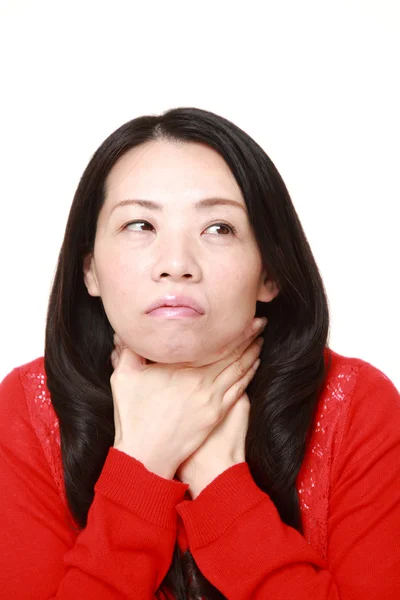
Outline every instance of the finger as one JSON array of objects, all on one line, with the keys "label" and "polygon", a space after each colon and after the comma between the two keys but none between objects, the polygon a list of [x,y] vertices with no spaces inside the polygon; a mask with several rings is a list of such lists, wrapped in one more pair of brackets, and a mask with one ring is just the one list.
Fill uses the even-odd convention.
[{"label": "finger", "polygon": [[122,350],[122,349],[127,347],[127,346],[120,336],[116,333],[114,333],[113,338],[114,345],[118,350]]},{"label": "finger", "polygon": [[117,353],[118,352],[114,349],[112,352],[110,357],[113,368],[115,370],[118,364],[118,360],[119,360]]},{"label": "finger", "polygon": [[260,337],[264,331],[267,324],[267,319],[265,318],[253,333],[252,335],[251,335],[236,347],[233,351],[231,355],[233,358],[233,360],[240,358],[247,348],[249,348],[252,343],[257,339],[264,339]]},{"label": "finger", "polygon": [[267,323],[267,318],[259,319],[258,318],[253,320],[249,327],[243,331],[239,338],[226,345],[220,352],[222,352],[221,359],[228,358],[235,360],[240,357],[243,353],[260,334],[264,329]]},{"label": "finger", "polygon": [[223,411],[229,409],[236,401],[242,397],[246,389],[250,383],[254,376],[261,361],[258,358],[251,366],[240,380],[235,382],[225,393],[223,397],[222,403],[222,407]]},{"label": "finger", "polygon": [[120,372],[126,371],[129,372],[133,370],[142,370],[142,368],[146,366],[146,359],[131,349],[126,346],[121,349],[115,348],[116,358],[116,364]]},{"label": "finger", "polygon": [[250,347],[246,349],[242,356],[238,360],[231,364],[222,371],[214,381],[214,385],[221,389],[223,394],[233,386],[241,381],[248,373],[258,358],[261,351],[263,339],[260,337],[252,343]]},{"label": "finger", "polygon": [[267,319],[255,319],[255,323],[259,325],[259,327],[255,332],[253,327],[254,321],[248,329],[244,330],[237,340],[225,346],[225,349],[220,351],[224,355],[217,358],[216,362],[201,367],[209,377],[209,381],[214,381],[224,369],[236,361],[240,359],[243,354],[246,350],[263,331],[267,323]]}]

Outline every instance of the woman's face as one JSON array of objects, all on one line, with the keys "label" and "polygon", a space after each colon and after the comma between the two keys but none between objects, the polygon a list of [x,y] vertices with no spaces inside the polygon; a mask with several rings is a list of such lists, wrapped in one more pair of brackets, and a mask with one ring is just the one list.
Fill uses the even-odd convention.
[{"label": "woman's face", "polygon": [[[115,164],[106,181],[106,197],[98,219],[93,255],[87,256],[84,263],[84,280],[90,295],[101,297],[107,316],[113,329],[133,351],[153,362],[190,364],[195,367],[208,364],[219,348],[237,338],[255,316],[256,301],[270,302],[278,293],[277,285],[268,279],[263,269],[261,256],[249,223],[246,206],[240,190],[228,166],[218,153],[205,144],[150,141],[129,151]],[[157,299],[180,294],[193,298],[203,307],[204,313],[183,317],[147,314],[148,307]],[[212,204],[196,207],[197,202],[210,198],[227,199],[237,204]],[[129,200],[147,200],[158,204],[158,209],[125,203]],[[233,234],[228,227],[236,228]]]}]

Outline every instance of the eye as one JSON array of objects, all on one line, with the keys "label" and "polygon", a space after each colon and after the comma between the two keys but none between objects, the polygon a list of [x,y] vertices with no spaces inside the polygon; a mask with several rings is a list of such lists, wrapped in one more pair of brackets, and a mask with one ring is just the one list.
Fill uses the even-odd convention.
[{"label": "eye", "polygon": [[123,226],[123,230],[124,229],[128,228],[128,226],[138,224],[145,224],[150,226],[151,228],[152,226],[152,225],[146,221],[142,220],[135,220],[137,221],[132,221],[127,223]]},{"label": "eye", "polygon": [[236,228],[232,226],[225,223],[215,223],[217,224],[210,225],[207,229],[211,228],[212,227],[222,227],[228,230],[233,234],[236,233]]},{"label": "eye", "polygon": [[[235,227],[222,222],[220,223],[216,223],[206,228],[209,229],[212,227],[222,227],[231,232],[229,233],[235,234],[237,230],[236,229]],[[123,230],[128,228],[128,226],[141,224],[149,225],[147,226],[153,227],[150,223],[144,220],[135,220],[137,221],[132,221],[127,223],[123,226]],[[144,231],[142,230],[136,230],[139,231]]]}]

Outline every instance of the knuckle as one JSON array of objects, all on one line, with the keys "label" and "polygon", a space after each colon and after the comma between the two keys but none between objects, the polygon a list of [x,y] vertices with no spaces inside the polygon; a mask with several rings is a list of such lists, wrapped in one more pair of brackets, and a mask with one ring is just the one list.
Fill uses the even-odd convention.
[{"label": "knuckle", "polygon": [[111,376],[113,379],[120,378],[121,376],[121,369],[120,365],[116,365],[116,366],[113,371]]},{"label": "knuckle", "polygon": [[215,409],[212,407],[208,407],[207,409],[203,411],[202,416],[203,428],[206,429],[213,427],[216,422],[217,418],[218,418]]},{"label": "knuckle", "polygon": [[233,356],[233,357],[236,361],[240,359],[243,354],[243,347],[241,346],[239,346],[235,348],[232,354]]},{"label": "knuckle", "polygon": [[123,384],[124,381],[128,379],[127,373],[122,369],[120,368],[122,367],[117,366],[112,373],[110,377],[110,381],[114,386],[117,382],[119,386],[120,385]]},{"label": "knuckle", "polygon": [[220,420],[222,415],[222,407],[220,406],[213,406],[210,411],[211,425],[215,426]]},{"label": "knuckle", "polygon": [[247,386],[247,382],[241,381],[237,383],[236,386],[235,390],[237,395],[241,395],[243,393]]},{"label": "knuckle", "polygon": [[215,391],[207,392],[206,393],[204,389],[200,391],[202,398],[202,409],[205,413],[209,412],[212,413],[215,409],[216,400],[217,396]]},{"label": "knuckle", "polygon": [[221,415],[222,408],[220,400],[212,394],[211,395],[207,394],[201,410],[201,413],[204,418],[205,426],[213,426],[220,419]]},{"label": "knuckle", "polygon": [[234,363],[235,368],[239,376],[243,376],[246,370],[242,362],[243,361],[238,361]]}]

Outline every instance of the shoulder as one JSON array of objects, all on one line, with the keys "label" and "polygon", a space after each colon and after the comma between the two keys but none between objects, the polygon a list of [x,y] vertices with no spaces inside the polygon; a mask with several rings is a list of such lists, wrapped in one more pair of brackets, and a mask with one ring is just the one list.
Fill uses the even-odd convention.
[{"label": "shoulder", "polygon": [[0,384],[2,388],[13,389],[17,391],[22,387],[22,390],[27,380],[44,379],[45,378],[44,357],[40,356],[24,364],[17,366],[4,376]]},{"label": "shoulder", "polygon": [[44,365],[44,357],[42,356],[29,362],[16,367],[9,372],[4,378],[0,385],[1,394],[0,399],[3,413],[9,408],[21,416],[25,413],[28,412],[34,425],[38,417],[46,419],[46,408],[51,409],[51,400],[47,389]]},{"label": "shoulder", "polygon": [[16,451],[17,442],[21,449],[25,448],[29,453],[29,447],[39,444],[43,451],[60,494],[64,499],[63,479],[61,461],[59,423],[51,401],[51,397],[47,385],[47,380],[44,365],[44,357],[40,356],[31,361],[16,367],[6,375],[0,385],[0,409],[3,417],[0,423],[0,433],[3,444],[8,445],[10,453]]},{"label": "shoulder", "polygon": [[18,374],[26,400],[27,407],[32,421],[32,424],[41,442],[46,448],[53,444],[60,445],[59,430],[59,422],[53,407],[50,393],[47,387],[47,379],[44,364],[44,357],[41,356],[14,369]]},{"label": "shoulder", "polygon": [[333,447],[337,465],[342,463],[344,456],[354,464],[359,460],[365,460],[367,455],[379,454],[384,449],[397,448],[398,456],[400,464],[400,394],[393,382],[383,371],[363,359],[352,357],[347,357],[331,351],[332,361],[326,382],[325,392],[322,396],[325,400],[333,398],[337,406],[337,415]]},{"label": "shoulder", "polygon": [[330,363],[322,390],[318,400],[305,456],[298,479],[299,500],[302,511],[305,537],[324,555],[327,549],[327,527],[330,503],[335,490],[342,490],[345,482],[362,480],[370,483],[375,471],[380,477],[387,464],[400,465],[400,403],[399,394],[394,385],[382,371],[361,358],[344,356],[327,348],[325,352],[326,365]]},{"label": "shoulder", "polygon": [[3,379],[0,384],[0,400],[2,415],[8,414],[9,409],[14,415],[26,412],[27,406],[27,402],[26,393],[29,386],[29,382],[35,382],[36,386],[43,384],[44,366],[44,360],[42,356],[30,362],[16,367],[9,372]]},{"label": "shoulder", "polygon": [[354,416],[364,414],[376,418],[380,415],[388,418],[387,409],[393,409],[395,416],[400,409],[400,397],[399,392],[393,382],[382,370],[363,359],[355,357],[348,357],[329,350],[332,361],[326,380],[326,387],[340,396],[346,405],[347,411]]},{"label": "shoulder", "polygon": [[36,375],[40,374],[41,375],[45,375],[44,360],[44,356],[41,356],[21,365],[17,366],[15,370],[19,371],[22,376]]}]

